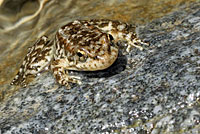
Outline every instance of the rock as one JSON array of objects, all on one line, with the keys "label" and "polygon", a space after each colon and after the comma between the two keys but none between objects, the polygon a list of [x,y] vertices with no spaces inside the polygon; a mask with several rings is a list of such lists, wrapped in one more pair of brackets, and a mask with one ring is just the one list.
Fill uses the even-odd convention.
[{"label": "rock", "polygon": [[1,104],[0,109],[0,129],[2,134],[17,133],[33,133],[37,134],[50,133],[135,133],[200,133],[199,125],[200,119],[199,106],[200,90],[200,3],[191,6],[189,9],[183,9],[156,20],[139,29],[139,33],[140,37],[149,42],[150,46],[145,48],[144,52],[136,49],[132,50],[130,54],[126,55],[121,54],[115,64],[110,68],[104,71],[85,73],[74,72],[83,76],[82,85],[72,85],[72,89],[67,91],[65,87],[59,87],[50,73],[44,73],[37,78],[37,80],[27,88],[22,88],[14,95]]}]

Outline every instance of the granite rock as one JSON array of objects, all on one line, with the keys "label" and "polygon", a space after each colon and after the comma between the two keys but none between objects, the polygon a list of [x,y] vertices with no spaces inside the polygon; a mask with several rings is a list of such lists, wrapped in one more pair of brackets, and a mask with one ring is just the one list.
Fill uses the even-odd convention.
[{"label": "granite rock", "polygon": [[183,7],[181,11],[177,11],[143,26],[138,27],[138,32],[141,38],[150,43],[149,47],[145,46],[145,50],[141,51],[134,49],[128,55],[121,52],[115,64],[108,69],[103,71],[93,72],[70,72],[82,76],[83,85],[72,85],[72,89],[68,90],[64,87],[57,84],[50,72],[43,73],[38,77],[26,88],[21,88],[19,92],[0,104],[0,131],[4,134],[26,134],[30,133],[37,134],[49,134],[53,133],[60,134],[73,133],[75,134],[82,133],[150,133],[154,134],[161,133],[200,133],[200,108],[199,104],[200,92],[200,4],[192,5],[189,10]]}]

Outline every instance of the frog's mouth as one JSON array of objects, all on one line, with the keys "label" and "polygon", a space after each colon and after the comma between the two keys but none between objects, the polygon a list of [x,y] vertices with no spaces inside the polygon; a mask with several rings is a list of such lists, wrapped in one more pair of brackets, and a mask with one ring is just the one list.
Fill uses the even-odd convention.
[{"label": "frog's mouth", "polygon": [[90,57],[88,56],[86,60],[83,62],[82,60],[82,62],[77,60],[76,62],[73,62],[73,64],[70,64],[68,60],[64,59],[59,60],[59,65],[56,66],[59,67],[64,67],[68,70],[86,71],[92,71],[103,70],[109,67],[114,63],[118,56],[118,49],[115,47],[111,46],[110,48],[110,52],[106,52],[102,55],[100,56]]},{"label": "frog's mouth", "polygon": [[84,62],[80,62],[75,65],[75,68],[70,68],[71,70],[86,71],[92,71],[103,70],[109,67],[114,63],[118,56],[118,49],[116,48],[111,46],[111,50],[110,53],[104,53],[104,54],[100,56],[96,56],[96,58],[91,58],[87,57],[89,58]]}]

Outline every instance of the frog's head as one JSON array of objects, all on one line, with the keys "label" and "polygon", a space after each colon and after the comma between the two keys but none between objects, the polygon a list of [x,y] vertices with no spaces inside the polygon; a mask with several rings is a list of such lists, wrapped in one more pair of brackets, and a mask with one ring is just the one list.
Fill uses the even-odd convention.
[{"label": "frog's head", "polygon": [[91,34],[86,35],[79,41],[78,42],[78,46],[77,44],[75,48],[72,44],[71,49],[68,45],[67,58],[69,62],[73,62],[73,65],[70,65],[70,69],[69,67],[68,69],[74,70],[91,71],[102,70],[107,68],[112,65],[118,56],[118,47],[112,41],[113,37],[109,35],[104,33],[99,33],[95,35],[94,34],[90,35]]}]

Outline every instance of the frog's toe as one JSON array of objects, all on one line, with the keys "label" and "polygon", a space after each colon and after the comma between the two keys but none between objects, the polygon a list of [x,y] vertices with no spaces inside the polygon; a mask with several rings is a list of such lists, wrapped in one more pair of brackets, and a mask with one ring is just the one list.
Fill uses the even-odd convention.
[{"label": "frog's toe", "polygon": [[74,76],[68,76],[68,78],[69,82],[74,83],[76,83],[80,85],[81,84],[82,84],[80,80],[81,78],[82,77]]},{"label": "frog's toe", "polygon": [[26,79],[23,77],[17,74],[10,84],[11,85],[19,85],[23,87],[24,87],[28,86],[26,84]]},{"label": "frog's toe", "polygon": [[80,85],[81,84],[82,84],[80,80],[80,77],[76,76],[67,76],[69,75],[65,76],[65,78],[63,79],[58,80],[58,83],[67,87],[67,89],[70,89],[71,88],[69,83],[75,83]]}]

